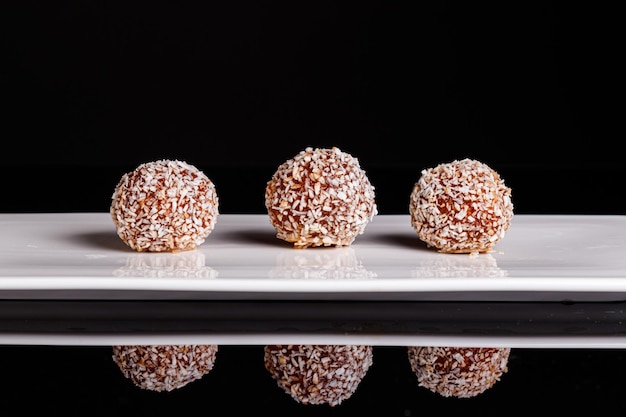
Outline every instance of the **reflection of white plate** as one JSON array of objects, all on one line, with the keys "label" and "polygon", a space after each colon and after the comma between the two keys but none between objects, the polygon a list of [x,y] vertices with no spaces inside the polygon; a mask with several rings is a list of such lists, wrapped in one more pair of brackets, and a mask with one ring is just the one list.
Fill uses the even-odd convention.
[{"label": "reflection of white plate", "polygon": [[297,344],[357,344],[377,346],[439,346],[462,347],[500,347],[523,348],[584,348],[599,349],[626,348],[626,336],[540,336],[536,337],[524,336],[489,335],[483,336],[414,335],[398,334],[373,335],[303,334],[299,333],[257,334],[252,332],[244,334],[180,334],[174,335],[152,334],[139,334],[74,335],[45,333],[37,334],[0,334],[0,345],[104,346],[123,345],[156,345],[181,344],[198,345],[203,344],[234,345]]},{"label": "reflection of white plate", "polygon": [[[563,301],[614,301],[626,299],[626,215],[515,215],[508,233],[486,257],[472,260],[467,259],[470,255],[444,255],[428,249],[418,240],[407,215],[378,215],[366,228],[342,256],[338,252],[302,252],[302,260],[295,257],[296,251],[329,250],[325,248],[295,249],[277,238],[265,214],[239,215],[221,214],[214,230],[190,262],[204,261],[189,274],[170,274],[157,263],[138,261],[138,256],[147,258],[153,255],[136,253],[123,244],[116,234],[109,213],[16,213],[0,215],[0,298],[9,299],[233,299],[394,300]],[[300,276],[297,263],[313,272]],[[164,268],[176,269],[176,263],[165,262]],[[142,266],[134,274],[132,265]]]}]

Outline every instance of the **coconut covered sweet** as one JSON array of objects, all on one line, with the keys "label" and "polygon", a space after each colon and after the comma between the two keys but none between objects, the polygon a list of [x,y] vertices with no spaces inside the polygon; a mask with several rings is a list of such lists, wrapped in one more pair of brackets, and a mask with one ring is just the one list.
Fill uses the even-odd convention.
[{"label": "coconut covered sweet", "polygon": [[484,163],[469,158],[441,164],[433,168],[423,170],[419,179],[415,184],[410,196],[409,208],[411,225],[423,242],[443,253],[482,253],[489,252],[503,238],[510,227],[514,213],[510,189],[497,172]]},{"label": "coconut covered sweet", "polygon": [[374,188],[356,158],[336,147],[315,149],[308,147],[279,166],[265,188],[265,204],[270,222],[276,230],[276,237],[291,243],[297,248],[328,246],[350,246],[357,236],[363,233],[367,225],[377,213]]},{"label": "coconut covered sweet", "polygon": [[115,188],[110,208],[110,213],[118,235],[125,244],[139,252],[175,252],[195,249],[202,244],[215,227],[218,215],[218,198],[214,183],[204,173],[194,166],[182,161],[174,160],[158,160],[141,164],[134,170],[123,175]]}]

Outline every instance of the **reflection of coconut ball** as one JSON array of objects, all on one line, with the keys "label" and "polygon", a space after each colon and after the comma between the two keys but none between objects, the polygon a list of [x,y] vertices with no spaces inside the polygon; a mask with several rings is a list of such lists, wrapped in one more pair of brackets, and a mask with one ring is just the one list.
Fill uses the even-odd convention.
[{"label": "reflection of coconut ball", "polygon": [[152,346],[113,346],[113,359],[120,369],[125,377],[129,379],[140,388],[153,391],[171,391],[182,387],[193,381],[198,380],[211,371],[214,366],[218,345],[154,345]]},{"label": "reflection of coconut ball", "polygon": [[126,265],[114,271],[113,275],[117,277],[140,277],[163,278],[203,278],[212,279],[217,277],[218,271],[205,264],[206,260],[205,254],[200,251],[186,251],[175,253],[137,253],[129,255],[126,262]]},{"label": "reflection of coconut ball", "polygon": [[359,279],[370,279],[375,277],[376,273],[367,270],[356,256],[353,248],[349,247],[342,247],[340,248],[328,248],[312,251],[290,251],[279,254],[277,258],[276,266],[272,269],[268,275],[271,278],[296,279],[322,279],[326,280]]},{"label": "reflection of coconut ball", "polygon": [[508,271],[498,267],[496,259],[491,254],[485,253],[485,254],[462,256],[455,254],[434,254],[430,257],[426,257],[419,260],[418,266],[411,271],[411,278],[495,278],[508,276]]},{"label": "reflection of coconut ball", "polygon": [[374,189],[357,159],[335,147],[328,149],[314,149],[309,147],[299,153],[279,166],[265,188],[265,204],[271,224],[276,228],[278,238],[293,243],[295,248],[327,246],[348,246],[353,242],[357,235],[362,234],[366,226],[377,212]]},{"label": "reflection of coconut ball", "polygon": [[456,253],[487,252],[508,232],[513,214],[513,205],[511,201],[511,189],[506,186],[498,173],[485,164],[471,159],[464,159],[438,165],[433,168],[423,170],[411,193],[409,207],[411,224],[422,241],[441,252]]},{"label": "reflection of coconut ball", "polygon": [[304,404],[327,404],[333,407],[352,396],[373,362],[373,347],[363,345],[265,345],[264,365],[282,389],[298,402]]},{"label": "reflection of coconut ball", "polygon": [[470,398],[482,393],[494,385],[508,369],[508,362],[511,348],[420,347],[409,346],[408,355],[411,368],[417,376],[419,385],[445,397]]},{"label": "reflection of coconut ball", "polygon": [[218,214],[218,199],[214,184],[204,173],[193,166],[181,161],[171,160],[160,160],[139,165],[134,171],[124,174],[118,183],[112,196],[110,212],[119,237],[129,246],[136,251],[171,252],[195,249],[204,241],[214,228]]}]

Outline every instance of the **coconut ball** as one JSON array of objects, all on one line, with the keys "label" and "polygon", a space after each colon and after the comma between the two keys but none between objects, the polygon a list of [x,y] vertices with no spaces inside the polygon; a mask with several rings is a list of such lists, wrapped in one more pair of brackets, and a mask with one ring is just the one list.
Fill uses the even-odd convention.
[{"label": "coconut ball", "polygon": [[268,212],[270,222],[276,230],[278,238],[294,244],[294,248],[301,248],[325,246],[348,246],[363,232],[366,226],[377,213],[374,188],[355,157],[335,147],[329,149],[308,147],[279,166],[265,188],[265,206]]},{"label": "coconut ball", "polygon": [[118,235],[125,244],[139,252],[175,252],[196,249],[198,245],[202,244],[214,228],[218,215],[218,198],[214,184],[205,174],[194,166],[182,161],[174,160],[158,160],[139,165],[136,169],[123,175],[113,192],[110,212]]},{"label": "coconut ball", "polygon": [[365,345],[265,345],[264,350],[264,361],[265,367],[280,387],[295,400],[300,403],[317,405],[326,404],[332,407],[336,406],[352,396],[373,362],[373,347]]},{"label": "coconut ball", "polygon": [[201,378],[212,370],[218,349],[218,345],[150,345],[142,346],[123,345],[121,346],[113,346],[112,358],[126,378],[130,379],[138,388],[154,391],[173,391]]},{"label": "coconut ball", "polygon": [[484,163],[469,158],[441,164],[433,168],[423,170],[411,193],[409,207],[411,225],[423,242],[443,253],[482,253],[491,251],[495,244],[503,238],[509,229],[514,212],[511,197],[511,189],[507,187],[498,173]]},{"label": "coconut ball", "polygon": [[508,364],[511,348],[478,348],[456,347],[426,347],[408,346],[408,357],[412,371],[416,374],[419,386],[446,397],[468,398],[477,396],[493,386],[508,370]]}]

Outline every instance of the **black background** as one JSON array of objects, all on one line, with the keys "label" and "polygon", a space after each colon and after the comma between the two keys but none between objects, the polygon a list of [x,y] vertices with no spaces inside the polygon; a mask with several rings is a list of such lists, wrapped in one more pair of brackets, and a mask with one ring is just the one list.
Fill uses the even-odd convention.
[{"label": "black background", "polygon": [[624,213],[622,199],[616,196],[623,187],[624,169],[619,144],[624,131],[618,120],[620,51],[616,13],[600,6],[574,2],[437,2],[353,1],[283,2],[267,1],[191,2],[24,2],[3,2],[0,27],[2,43],[1,88],[4,195],[1,211],[107,211],[113,189],[122,174],[151,159],[182,159],[202,169],[216,183],[222,213],[264,212],[263,188],[278,165],[306,147],[338,147],[358,158],[376,189],[380,213],[408,213],[408,196],[422,169],[463,157],[479,159],[498,171],[512,189],[517,213]]},{"label": "black background", "polygon": [[[380,214],[408,213],[408,196],[422,169],[463,157],[477,158],[497,170],[511,188],[516,213],[626,214],[623,196],[625,172],[620,144],[623,140],[620,81],[619,14],[596,3],[540,1],[520,2],[409,2],[369,1],[250,1],[194,2],[6,1],[0,7],[0,134],[2,141],[0,212],[61,212],[108,211],[111,194],[121,175],[143,162],[162,158],[186,160],[206,172],[216,185],[222,213],[263,213],[263,188],[278,165],[306,147],[338,147],[358,158],[375,186]],[[213,373],[187,389],[167,394],[142,392],[123,379],[114,367],[107,347],[4,347],[2,403],[26,410],[56,410],[79,415],[129,411],[169,414],[177,410],[214,414],[214,404],[236,411],[295,414],[320,411],[296,404],[276,388],[260,366],[260,347],[223,347]],[[512,410],[578,411],[585,404],[598,410],[622,408],[624,356],[620,350],[515,350],[508,375],[489,392],[473,400],[440,399],[417,388],[401,347],[378,347],[374,366],[354,398],[328,414],[419,415],[427,404],[440,411],[470,410],[493,415]]]}]

